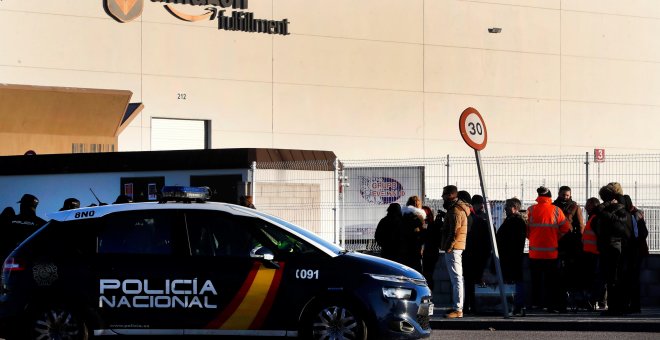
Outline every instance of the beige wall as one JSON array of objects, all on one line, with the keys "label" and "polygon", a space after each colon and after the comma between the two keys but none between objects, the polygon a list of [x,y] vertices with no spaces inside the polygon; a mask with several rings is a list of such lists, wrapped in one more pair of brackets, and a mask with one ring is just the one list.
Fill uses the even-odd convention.
[{"label": "beige wall", "polygon": [[[660,49],[655,33],[660,31],[660,2],[653,0],[620,1],[616,0],[470,0],[249,0],[249,10],[258,18],[290,21],[290,36],[220,31],[212,21],[189,23],[172,17],[160,4],[145,0],[143,16],[130,23],[118,23],[104,13],[101,1],[75,0],[53,2],[34,0],[0,0],[0,83],[121,89],[133,91],[133,101],[142,101],[146,108],[119,137],[119,150],[150,150],[150,117],[211,119],[213,147],[262,147],[333,150],[340,158],[382,158],[434,156],[471,153],[457,131],[459,112],[471,105],[483,114],[490,132],[486,154],[584,153],[600,146],[609,153],[660,152],[660,139],[653,128],[660,123]],[[502,27],[501,34],[488,34],[488,27]],[[203,10],[179,5],[192,14]],[[186,100],[177,100],[177,93],[187,93]]]}]

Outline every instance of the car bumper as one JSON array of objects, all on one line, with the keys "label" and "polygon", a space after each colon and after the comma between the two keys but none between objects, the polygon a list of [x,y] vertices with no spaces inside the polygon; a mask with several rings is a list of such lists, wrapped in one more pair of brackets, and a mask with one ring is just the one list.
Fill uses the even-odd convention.
[{"label": "car bumper", "polygon": [[373,330],[378,334],[377,339],[414,339],[427,338],[431,336],[430,317],[433,312],[433,305],[431,301],[431,292],[427,287],[423,287],[415,286],[416,296],[414,300],[395,299],[383,297],[382,293],[375,293],[383,289],[372,290],[366,296],[371,300],[366,304],[373,307],[372,312],[374,316],[372,320]]}]

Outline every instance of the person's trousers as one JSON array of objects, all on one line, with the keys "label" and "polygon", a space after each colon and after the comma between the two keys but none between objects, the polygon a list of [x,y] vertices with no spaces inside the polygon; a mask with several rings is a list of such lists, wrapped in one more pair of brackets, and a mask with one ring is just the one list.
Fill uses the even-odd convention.
[{"label": "person's trousers", "polygon": [[458,311],[462,311],[464,302],[464,282],[463,275],[462,256],[463,250],[458,250],[454,249],[449,253],[445,253],[445,261],[447,266],[448,276],[449,276],[452,290],[452,309]]},{"label": "person's trousers", "polygon": [[436,247],[435,251],[426,251],[423,253],[422,264],[422,273],[426,280],[428,285],[433,293],[434,287],[434,281],[433,277],[437,260],[438,262],[439,254]]},{"label": "person's trousers", "polygon": [[558,259],[530,259],[530,268],[532,284],[532,305],[540,307],[546,307],[550,309],[560,309],[565,308],[565,297],[560,296],[560,289],[558,280],[559,276],[559,263]]}]

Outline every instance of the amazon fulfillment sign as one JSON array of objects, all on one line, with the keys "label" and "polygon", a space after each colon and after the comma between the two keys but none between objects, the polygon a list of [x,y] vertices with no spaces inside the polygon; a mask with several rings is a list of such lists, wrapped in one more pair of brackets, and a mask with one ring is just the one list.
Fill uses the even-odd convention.
[{"label": "amazon fulfillment sign", "polygon": [[[275,20],[259,19],[255,17],[254,13],[243,11],[248,9],[248,0],[151,0],[151,2],[162,3],[165,10],[178,19],[185,21],[193,22],[205,20],[216,21],[219,30],[286,35],[289,34],[289,19]],[[142,13],[144,6],[144,0],[104,0],[104,8],[108,14],[120,22],[129,22],[139,17]],[[191,7],[187,8],[178,5],[186,5]]]}]

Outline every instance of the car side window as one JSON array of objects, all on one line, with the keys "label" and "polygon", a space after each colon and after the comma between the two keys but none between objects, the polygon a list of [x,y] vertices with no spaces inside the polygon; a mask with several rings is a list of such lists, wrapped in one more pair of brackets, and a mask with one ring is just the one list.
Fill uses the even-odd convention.
[{"label": "car side window", "polygon": [[186,213],[186,225],[189,233],[190,247],[193,256],[236,257],[250,257],[250,252],[262,246],[252,235],[252,231],[250,227],[238,223],[229,215],[222,213],[210,211],[190,211]]},{"label": "car side window", "polygon": [[258,235],[262,236],[258,238],[264,239],[264,243],[281,255],[292,254],[301,254],[310,255],[319,253],[318,249],[312,246],[295,236],[279,227],[278,227],[259,219],[255,219],[255,228]]},{"label": "car side window", "polygon": [[172,213],[164,210],[146,210],[144,211],[133,211],[110,214],[104,218],[104,222],[98,234],[98,254],[172,254],[172,224],[175,219]]}]

